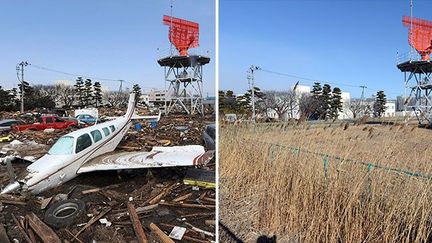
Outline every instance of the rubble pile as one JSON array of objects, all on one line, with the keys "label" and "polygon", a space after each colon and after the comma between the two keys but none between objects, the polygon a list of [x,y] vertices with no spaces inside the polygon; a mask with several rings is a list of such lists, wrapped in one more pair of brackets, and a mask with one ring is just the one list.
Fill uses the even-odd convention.
[{"label": "rubble pile", "polygon": [[[26,237],[33,238],[36,233],[42,240],[49,235],[40,235],[35,231],[43,227],[51,229],[53,235],[63,241],[66,240],[80,242],[92,242],[92,240],[107,242],[130,242],[138,238],[134,229],[139,221],[144,231],[144,235],[149,240],[160,240],[161,233],[168,237],[176,226],[184,229],[184,235],[180,238],[182,242],[207,242],[214,241],[215,224],[215,190],[199,188],[183,184],[181,179],[173,179],[178,176],[172,173],[168,179],[149,176],[143,175],[121,175],[100,173],[96,175],[83,175],[59,187],[37,196],[28,197],[1,195],[0,200],[1,220],[9,238],[25,242]],[[66,219],[57,219],[56,225],[50,225],[46,219],[47,210],[58,202],[71,198],[80,201],[85,205],[79,217],[74,220]],[[36,217],[40,219],[35,227],[29,226],[29,216]],[[130,213],[131,207],[137,213],[138,222],[134,221]],[[7,181],[7,176],[3,176],[5,171],[1,170],[0,182]],[[162,231],[158,233],[153,228],[158,228]],[[21,170],[26,168],[20,165]],[[112,177],[108,180],[107,176]],[[58,227],[61,223],[62,227]]]},{"label": "rubble pile", "polygon": [[[215,189],[186,184],[184,179],[187,168],[161,168],[159,169],[145,169],[122,171],[112,171],[85,173],[62,185],[38,195],[0,195],[0,242],[17,241],[21,242],[179,242],[208,242],[215,241]],[[165,146],[202,144],[202,133],[205,126],[212,122],[210,117],[205,118],[180,115],[171,115],[163,118],[156,124],[145,122],[134,123],[116,151],[150,151],[153,146]],[[76,128],[71,129],[50,131],[29,131],[12,133],[17,145],[30,148],[29,143],[38,146],[39,154],[30,154],[37,158],[43,155],[56,140]],[[6,166],[0,165],[0,189],[11,181]],[[20,174],[30,164],[25,161],[19,160],[12,163],[15,173]],[[13,151],[16,155],[17,148],[10,149],[10,143],[0,143],[0,151]],[[23,149],[20,156],[25,157],[31,149]],[[202,169],[214,171],[214,162],[210,166]],[[0,157],[5,156],[6,152],[0,152]]]}]

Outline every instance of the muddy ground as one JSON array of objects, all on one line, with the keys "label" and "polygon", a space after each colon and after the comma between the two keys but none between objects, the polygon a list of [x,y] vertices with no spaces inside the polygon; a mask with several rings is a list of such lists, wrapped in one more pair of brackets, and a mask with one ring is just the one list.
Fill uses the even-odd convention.
[{"label": "muddy ground", "polygon": [[[79,199],[85,203],[85,211],[75,222],[68,226],[61,228],[51,227],[63,242],[128,242],[137,242],[130,218],[127,214],[127,202],[132,203],[135,208],[148,207],[149,209],[139,215],[141,223],[150,242],[158,242],[159,238],[149,229],[150,223],[154,223],[168,235],[175,225],[187,228],[185,235],[187,239],[181,242],[210,242],[216,238],[196,231],[192,226],[215,234],[215,189],[199,188],[183,184],[183,178],[187,169],[176,169],[163,169],[99,172],[94,172],[81,175],[63,185],[36,196],[30,196],[24,197],[19,195],[0,197],[0,221],[4,226],[10,240],[16,239],[20,242],[27,242],[13,218],[13,214],[20,222],[28,213],[33,212],[44,221],[45,212],[55,201],[55,197],[62,194],[67,194],[67,199]],[[210,116],[204,118],[179,115],[171,115],[167,117],[162,117],[158,124],[157,128],[150,128],[147,123],[141,123],[142,129],[136,130],[134,124],[119,146],[117,151],[149,151],[154,146],[164,146],[202,144],[202,131],[214,118]],[[57,131],[53,133],[33,132],[14,133],[15,138],[23,142],[33,140],[40,144],[48,144],[31,155],[36,157],[41,156],[57,138],[63,135],[69,131]],[[107,220],[113,224],[108,227],[97,221],[91,225],[75,238],[73,237],[93,218],[105,211],[109,211],[100,218]],[[9,183],[6,166],[0,166],[0,188]],[[13,164],[14,170],[18,173],[26,168],[29,163],[17,161]],[[41,202],[52,197],[51,202],[45,209],[41,209]],[[214,159],[204,169],[215,172]],[[173,201],[174,199],[188,195],[188,197],[180,201]],[[182,205],[196,205],[201,208],[185,207]],[[160,199],[152,200],[160,194],[164,194]],[[23,227],[27,229],[28,225],[24,222]],[[87,190],[97,189],[93,192]],[[26,231],[30,236],[32,232]],[[178,128],[183,125],[183,129]],[[41,242],[36,235],[37,240]]]}]

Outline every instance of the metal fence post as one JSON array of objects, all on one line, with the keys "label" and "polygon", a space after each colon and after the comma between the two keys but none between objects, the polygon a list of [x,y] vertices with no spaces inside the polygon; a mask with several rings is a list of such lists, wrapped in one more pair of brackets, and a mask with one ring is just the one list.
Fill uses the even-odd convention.
[{"label": "metal fence post", "polygon": [[367,180],[367,190],[369,198],[371,197],[372,190],[371,187],[371,172],[374,166],[372,163],[368,163],[367,168],[368,177]]},{"label": "metal fence post", "polygon": [[328,165],[328,159],[329,159],[328,155],[324,155],[323,157],[324,173],[324,178],[327,186],[327,181]]}]

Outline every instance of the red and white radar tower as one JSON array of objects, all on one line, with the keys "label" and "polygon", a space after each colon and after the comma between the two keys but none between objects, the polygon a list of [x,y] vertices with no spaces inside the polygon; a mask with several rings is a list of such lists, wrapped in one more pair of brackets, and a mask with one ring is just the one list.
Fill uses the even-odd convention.
[{"label": "red and white radar tower", "polygon": [[165,115],[173,111],[184,111],[188,114],[199,114],[204,115],[203,102],[203,65],[207,64],[211,61],[209,57],[198,55],[192,55],[188,52],[190,48],[194,48],[199,46],[199,24],[186,20],[165,15],[163,18],[163,24],[169,26],[169,40],[179,53],[172,53],[168,56],[158,60],[159,65],[164,67],[165,82],[169,82],[169,87],[165,96]]}]

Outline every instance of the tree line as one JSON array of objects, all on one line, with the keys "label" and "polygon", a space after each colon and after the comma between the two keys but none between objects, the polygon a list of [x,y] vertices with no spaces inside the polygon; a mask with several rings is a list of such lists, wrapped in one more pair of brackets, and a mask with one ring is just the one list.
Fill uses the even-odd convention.
[{"label": "tree line", "polygon": [[[84,79],[80,76],[76,80],[74,85],[59,84],[51,85],[35,85],[31,86],[27,81],[23,82],[25,110],[31,110],[39,108],[46,108],[51,109],[57,106],[63,108],[72,108],[95,107],[105,106],[122,108],[128,105],[127,104],[129,95],[128,92],[114,91],[103,91],[100,82],[96,81],[94,82],[90,79]],[[16,111],[20,110],[21,85],[21,82],[17,88],[13,88],[8,90],[4,89],[0,86],[0,111]],[[138,103],[140,103],[141,89],[138,84],[134,84],[132,90],[137,93],[136,98]]]},{"label": "tree line", "polygon": [[[308,120],[336,120],[345,108],[346,112],[351,111],[356,119],[360,111],[353,112],[354,106],[357,106],[356,103],[343,105],[342,90],[338,87],[333,88],[328,84],[321,85],[319,82],[315,82],[310,93],[299,92],[297,89],[298,83],[291,90],[285,91],[261,91],[259,87],[254,87],[255,97],[255,107],[256,113],[261,115],[261,117],[268,117],[270,111],[276,112],[278,120],[294,118],[298,118]],[[231,113],[237,114],[250,117],[252,113],[252,90],[248,90],[245,94],[235,96],[233,91],[228,90],[226,91],[219,91],[219,111],[221,115]],[[372,114],[377,117],[381,117],[385,111],[386,97],[383,91],[378,91],[375,97],[375,101],[369,110],[361,114]]]}]

